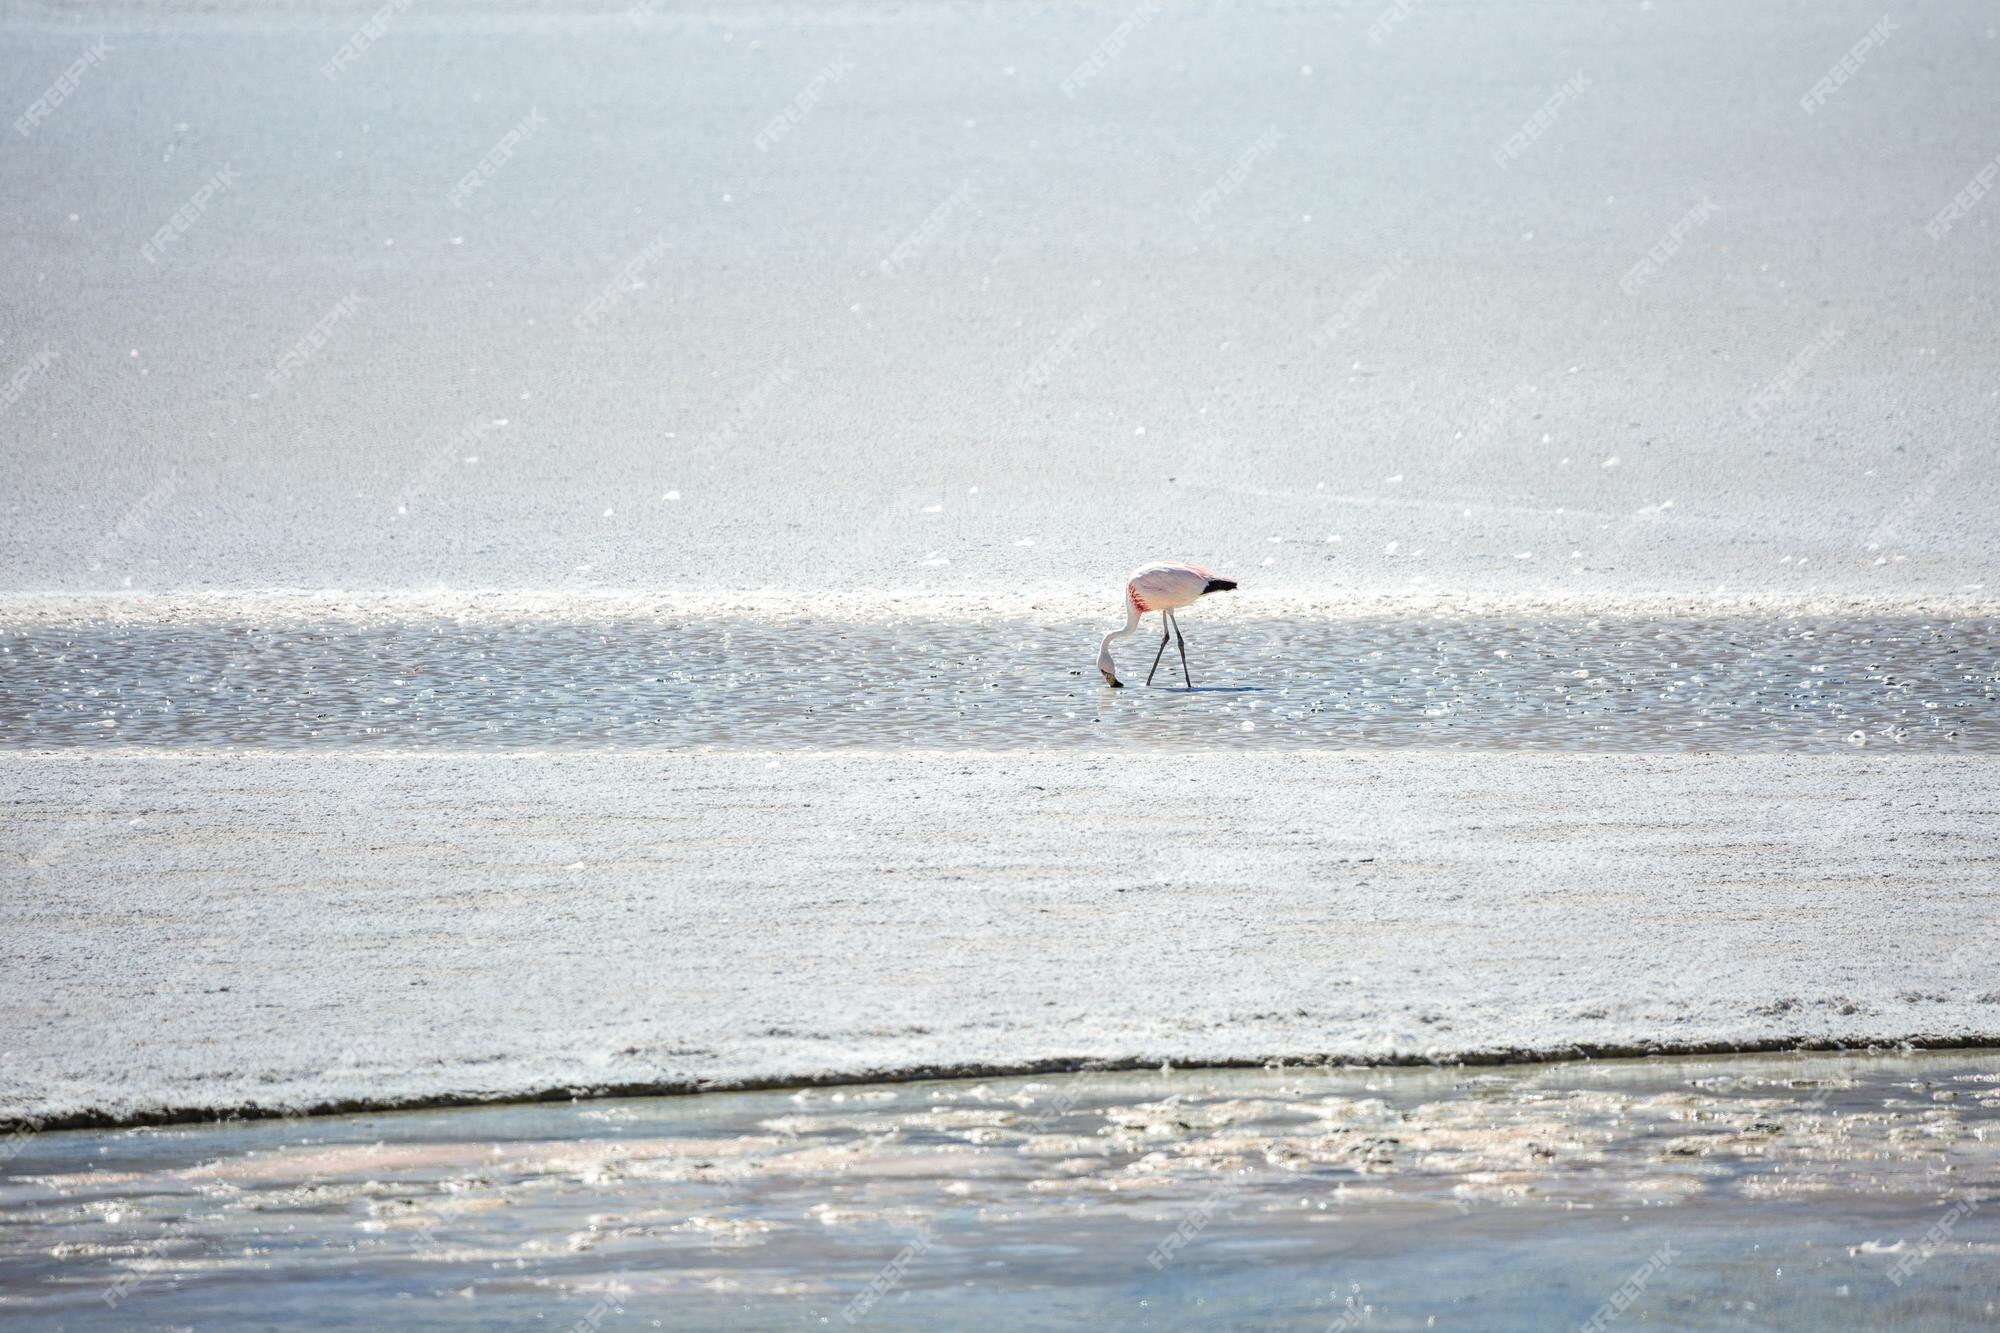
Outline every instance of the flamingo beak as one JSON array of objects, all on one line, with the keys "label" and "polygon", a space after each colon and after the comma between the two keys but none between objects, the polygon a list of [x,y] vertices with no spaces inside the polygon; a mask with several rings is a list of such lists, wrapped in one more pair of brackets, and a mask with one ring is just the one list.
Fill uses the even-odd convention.
[{"label": "flamingo beak", "polygon": [[1107,685],[1112,688],[1123,688],[1122,683],[1116,679],[1114,675],[1110,672],[1100,669]]}]

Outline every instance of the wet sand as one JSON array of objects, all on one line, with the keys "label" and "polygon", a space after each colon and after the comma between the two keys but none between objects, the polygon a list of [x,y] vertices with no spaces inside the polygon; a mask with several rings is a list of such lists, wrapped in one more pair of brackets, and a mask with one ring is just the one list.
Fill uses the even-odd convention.
[{"label": "wet sand", "polygon": [[0,1167],[0,1313],[54,1329],[144,1326],[391,1327],[717,1328],[1023,1326],[1542,1330],[1586,1325],[1965,1329],[2000,1317],[2000,1059],[1992,1051],[1914,1055],[1782,1056],[1575,1063],[1495,1069],[1308,1069],[1111,1073],[518,1107],[35,1136]]}]

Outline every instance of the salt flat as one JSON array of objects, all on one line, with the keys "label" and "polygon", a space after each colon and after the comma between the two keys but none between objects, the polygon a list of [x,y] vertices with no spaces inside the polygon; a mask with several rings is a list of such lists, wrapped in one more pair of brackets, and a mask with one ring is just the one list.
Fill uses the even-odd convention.
[{"label": "salt flat", "polygon": [[[849,586],[985,595],[1030,581],[1096,592],[1153,553],[1188,553],[1267,591],[1477,590],[1495,596],[1781,593],[1933,596],[1991,583],[2000,509],[1990,443],[2000,392],[2000,206],[1989,199],[1935,240],[1926,226],[1995,155],[1994,15],[1977,0],[1925,4],[1811,112],[1799,102],[1884,16],[1877,4],[1418,4],[1378,40],[1379,5],[1159,5],[1034,3],[409,5],[334,78],[321,72],[381,5],[353,3],[0,8],[0,78],[18,115],[101,37],[109,48],[45,120],[0,142],[0,381],[25,375],[0,420],[0,586],[12,591],[307,589],[798,590],[798,611]],[[150,257],[142,251],[225,166],[234,179]],[[1518,156],[1505,145],[1579,75],[1584,82]]]},{"label": "salt flat", "polygon": [[0,1009],[11,1015],[0,1116],[64,1122],[625,1087],[676,1090],[757,1082],[1042,1066],[1049,1061],[1409,1060],[1792,1043],[2000,1039],[2000,984],[1991,967],[2000,919],[2000,763],[1988,758],[1754,755],[808,753],[484,755],[131,751],[0,755],[12,832],[0,909]]}]

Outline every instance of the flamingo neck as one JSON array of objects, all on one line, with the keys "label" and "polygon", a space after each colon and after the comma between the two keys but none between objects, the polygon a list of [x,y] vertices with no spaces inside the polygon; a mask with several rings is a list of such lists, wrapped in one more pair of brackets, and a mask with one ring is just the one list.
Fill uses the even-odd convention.
[{"label": "flamingo neck", "polygon": [[1123,629],[1106,634],[1101,642],[1100,653],[1108,652],[1110,644],[1115,640],[1131,636],[1137,630],[1141,617],[1141,613],[1133,602],[1128,598],[1126,602],[1127,620]]}]

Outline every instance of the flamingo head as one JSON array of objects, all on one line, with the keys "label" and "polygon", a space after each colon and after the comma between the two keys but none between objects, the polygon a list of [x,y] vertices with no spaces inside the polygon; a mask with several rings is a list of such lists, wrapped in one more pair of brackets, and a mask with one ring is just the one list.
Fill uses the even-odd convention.
[{"label": "flamingo head", "polygon": [[1108,636],[1101,644],[1097,662],[1097,668],[1110,688],[1124,688],[1115,675],[1115,666],[1110,653]]}]

